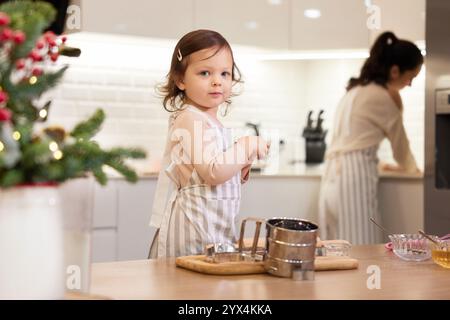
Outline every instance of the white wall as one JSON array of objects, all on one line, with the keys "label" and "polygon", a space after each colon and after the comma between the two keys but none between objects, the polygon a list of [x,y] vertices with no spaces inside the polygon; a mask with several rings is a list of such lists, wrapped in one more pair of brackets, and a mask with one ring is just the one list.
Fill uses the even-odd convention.
[{"label": "white wall", "polygon": [[[134,37],[124,37],[80,33],[70,35],[68,44],[82,48],[82,55],[78,58],[62,58],[61,63],[67,62],[71,65],[61,85],[45,96],[53,99],[49,120],[49,124],[59,124],[69,128],[82,119],[93,113],[96,108],[101,107],[107,112],[107,119],[98,139],[103,146],[140,146],[148,151],[149,159],[135,163],[139,170],[149,171],[156,167],[163,151],[168,113],[163,108],[154,88],[157,83],[162,82],[169,68],[170,59],[175,40],[158,40]],[[256,59],[253,53],[257,49],[234,46],[236,61],[244,76],[244,82],[241,95],[235,98],[232,109],[227,117],[223,119],[226,125],[242,129],[247,121],[259,122],[263,129],[275,130],[281,137],[287,141],[286,152],[290,158],[295,157],[303,158],[303,146],[300,137],[309,110],[325,109],[325,127],[330,130],[334,111],[349,77],[357,74],[362,63],[362,59],[327,60],[265,61]],[[423,166],[424,70],[411,87],[404,90],[402,94],[405,106],[405,124],[419,165]],[[388,144],[383,144],[380,150],[380,158],[387,160],[392,159]]]}]

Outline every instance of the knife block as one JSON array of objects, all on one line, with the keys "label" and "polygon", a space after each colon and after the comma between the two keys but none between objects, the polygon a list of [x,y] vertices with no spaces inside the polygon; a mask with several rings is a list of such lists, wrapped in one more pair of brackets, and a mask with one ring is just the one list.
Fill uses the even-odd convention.
[{"label": "knife block", "polygon": [[318,164],[323,162],[326,149],[326,144],[324,140],[306,139],[305,148],[306,154],[306,158],[305,162],[308,163]]}]

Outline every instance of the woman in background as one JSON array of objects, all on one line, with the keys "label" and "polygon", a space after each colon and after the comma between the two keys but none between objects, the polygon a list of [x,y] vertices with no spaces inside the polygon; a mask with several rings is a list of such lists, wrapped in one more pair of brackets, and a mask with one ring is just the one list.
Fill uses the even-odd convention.
[{"label": "woman in background", "polygon": [[370,221],[370,216],[380,222],[377,197],[378,169],[377,152],[381,141],[386,137],[389,139],[394,157],[398,165],[385,165],[383,169],[414,173],[419,171],[411,151],[403,123],[403,105],[399,91],[405,87],[410,85],[419,72],[423,63],[423,57],[418,47],[411,42],[399,39],[392,32],[385,32],[378,37],[370,51],[370,55],[363,65],[359,77],[350,79],[347,88],[347,92],[339,103],[334,120],[334,129],[331,144],[326,155],[325,171],[322,180],[319,204],[319,219],[322,239],[344,239],[356,244],[378,243],[382,241],[381,234]]}]

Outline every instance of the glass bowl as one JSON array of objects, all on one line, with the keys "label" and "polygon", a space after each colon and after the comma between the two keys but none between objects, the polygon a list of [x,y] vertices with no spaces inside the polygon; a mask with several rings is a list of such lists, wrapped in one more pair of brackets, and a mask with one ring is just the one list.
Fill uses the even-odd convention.
[{"label": "glass bowl", "polygon": [[436,244],[430,241],[431,253],[432,258],[435,263],[445,268],[449,268],[450,270],[450,240],[437,240],[440,244]]},{"label": "glass bowl", "polygon": [[349,253],[351,246],[350,244],[341,242],[343,243],[328,243],[324,244],[324,255],[327,256],[349,256]]},{"label": "glass bowl", "polygon": [[391,240],[394,254],[403,260],[408,261],[422,261],[427,260],[431,258],[431,251],[430,247],[426,238],[419,234],[393,234],[388,236]]}]

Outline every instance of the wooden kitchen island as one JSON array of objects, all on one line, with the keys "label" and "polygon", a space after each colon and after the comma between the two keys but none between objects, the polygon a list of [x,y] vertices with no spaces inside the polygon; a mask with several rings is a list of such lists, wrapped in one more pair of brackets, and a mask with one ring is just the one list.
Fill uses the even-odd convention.
[{"label": "wooden kitchen island", "polygon": [[[288,300],[323,299],[450,299],[450,269],[446,269],[434,264],[431,259],[424,262],[408,262],[400,260],[391,252],[386,250],[383,245],[353,246],[350,255],[359,260],[359,269],[353,270],[316,272],[314,281],[295,281],[266,274],[231,276],[218,276],[202,274],[176,267],[174,258],[151,260],[144,260],[92,264],[91,294],[103,296],[113,299],[118,299],[211,300],[224,299],[241,300],[275,300],[284,299]],[[368,289],[367,282],[373,287],[377,286],[374,271],[378,268],[369,266],[378,266],[380,273],[380,288]]]}]

